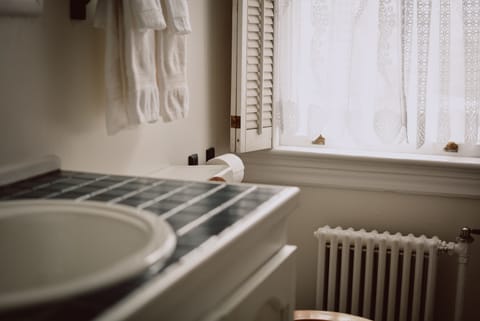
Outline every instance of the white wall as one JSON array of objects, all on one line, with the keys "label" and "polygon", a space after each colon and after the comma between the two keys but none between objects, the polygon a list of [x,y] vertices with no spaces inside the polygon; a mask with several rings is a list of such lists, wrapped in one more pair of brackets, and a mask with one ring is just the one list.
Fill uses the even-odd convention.
[{"label": "white wall", "polygon": [[110,137],[106,135],[104,115],[103,52],[103,32],[93,28],[91,19],[94,13],[96,1],[89,2],[89,21],[70,21],[69,16],[69,0],[44,0],[44,14],[37,18],[0,18],[0,165],[37,157],[47,154],[55,154],[61,157],[64,168],[129,173],[143,173],[168,163],[185,164],[189,154],[199,153],[200,161],[204,160],[206,148],[214,146],[219,154],[228,151],[228,125],[230,82],[230,58],[231,2],[222,0],[200,0],[190,1],[193,31],[188,40],[188,68],[191,97],[191,111],[188,119],[166,124],[159,123],[124,132]]},{"label": "white wall", "polygon": [[[324,225],[350,227],[357,229],[364,228],[368,230],[389,231],[393,233],[399,232],[405,234],[412,233],[416,235],[438,236],[446,241],[454,241],[461,226],[480,227],[480,200],[415,195],[389,192],[381,192],[301,186],[299,207],[293,212],[289,219],[289,243],[298,246],[297,259],[297,309],[313,309],[315,304],[316,260],[317,243],[313,233],[317,228]],[[439,271],[434,321],[452,321],[455,288],[456,270],[455,257],[441,256],[440,261],[442,266]],[[478,307],[480,303],[480,236],[478,236],[472,246],[472,254],[467,279],[464,321],[478,320]],[[282,173],[272,174],[271,179],[259,181],[246,161],[246,180],[250,182],[265,183],[278,183]],[[300,183],[290,182],[292,186]],[[256,170],[262,170],[257,166]]]}]

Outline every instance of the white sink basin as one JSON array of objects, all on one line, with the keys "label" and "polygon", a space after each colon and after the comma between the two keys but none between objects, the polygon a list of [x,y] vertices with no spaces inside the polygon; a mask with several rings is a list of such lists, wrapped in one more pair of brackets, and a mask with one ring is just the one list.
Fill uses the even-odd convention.
[{"label": "white sink basin", "polygon": [[153,268],[159,268],[172,253],[176,242],[176,237],[170,226],[151,213],[124,206],[93,202],[86,202],[34,200],[30,201],[18,201],[0,202],[0,310],[22,307],[39,303],[43,303],[81,294],[120,282]]}]

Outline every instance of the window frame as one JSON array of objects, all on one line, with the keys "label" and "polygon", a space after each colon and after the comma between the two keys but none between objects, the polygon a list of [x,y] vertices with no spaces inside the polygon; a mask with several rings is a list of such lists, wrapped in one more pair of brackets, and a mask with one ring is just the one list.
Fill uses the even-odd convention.
[{"label": "window frame", "polygon": [[249,153],[239,155],[246,165],[246,176],[244,181],[254,183],[264,183],[310,187],[397,193],[471,199],[480,200],[480,164],[477,159],[462,158],[461,162],[455,157],[444,157],[438,158],[426,157],[422,159],[412,154],[410,158],[393,154],[388,155],[350,154],[330,153],[326,151],[313,152],[307,148],[278,147],[268,150]]}]

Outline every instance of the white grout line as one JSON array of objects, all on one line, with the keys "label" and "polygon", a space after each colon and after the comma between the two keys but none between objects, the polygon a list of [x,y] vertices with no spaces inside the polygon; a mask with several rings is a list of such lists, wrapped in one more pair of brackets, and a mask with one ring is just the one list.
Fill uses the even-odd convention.
[{"label": "white grout line", "polygon": [[75,199],[77,201],[81,201],[86,200],[97,195],[113,189],[124,185],[137,179],[136,177],[129,179],[107,187],[96,191],[92,193],[85,195],[79,198]]},{"label": "white grout line", "polygon": [[205,193],[198,196],[189,200],[174,208],[161,215],[160,214],[160,218],[165,219],[167,219],[180,211],[209,196],[221,189],[223,189],[226,185],[227,184],[222,184]]},{"label": "white grout line", "polygon": [[[137,189],[118,197],[106,202],[110,204],[117,203],[132,196],[139,194],[152,188],[162,184],[166,182],[164,181],[157,181],[159,182],[155,182],[151,185],[148,185],[141,188]],[[135,180],[139,178],[135,177],[134,180]]]},{"label": "white grout line", "polygon": [[94,180],[88,181],[84,182],[86,183],[77,184],[65,189],[62,189],[60,193],[64,193],[69,192],[82,187],[89,185],[94,183],[105,179],[111,176],[102,176]]},{"label": "white grout line", "polygon": [[215,215],[219,213],[236,202],[241,199],[246,195],[252,192],[258,188],[255,186],[253,186],[248,189],[235,197],[208,212],[197,219],[189,223],[176,231],[178,236],[182,236],[184,235],[193,229],[206,221]]},{"label": "white grout line", "polygon": [[10,199],[11,198],[17,197],[22,195],[27,194],[33,191],[36,191],[43,188],[53,184],[65,181],[71,178],[69,177],[64,177],[66,178],[61,178],[53,181],[44,183],[39,185],[36,185],[32,187],[29,189],[22,190],[16,193],[6,196]]},{"label": "white grout line", "polygon": [[[69,192],[76,189],[80,187],[86,186],[95,182],[103,180],[111,176],[106,175],[108,176],[101,176],[92,180],[90,180],[84,183],[72,186],[68,188],[60,190],[59,192],[55,192],[51,194],[49,194],[41,198],[46,199],[51,198],[64,193]],[[55,184],[60,182],[67,181],[73,177],[69,177],[67,178],[54,181],[47,184],[47,186]],[[33,189],[36,190],[38,189]]]},{"label": "white grout line", "polygon": [[175,189],[171,191],[153,199],[143,203],[136,207],[142,209],[143,209],[161,201],[193,185],[193,183],[191,183],[186,185],[185,185]]}]

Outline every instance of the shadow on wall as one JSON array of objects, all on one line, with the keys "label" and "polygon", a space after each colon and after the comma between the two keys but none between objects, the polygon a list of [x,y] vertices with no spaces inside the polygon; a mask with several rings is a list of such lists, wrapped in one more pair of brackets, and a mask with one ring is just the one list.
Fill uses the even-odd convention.
[{"label": "shadow on wall", "polygon": [[48,76],[47,96],[49,97],[48,106],[51,117],[52,126],[65,128],[69,131],[81,133],[93,129],[95,123],[104,118],[104,69],[103,61],[104,53],[103,48],[104,36],[102,31],[93,27],[94,10],[96,6],[96,1],[89,3],[88,20],[71,20],[69,16],[69,1],[54,0],[45,2],[45,10],[43,18],[44,29],[42,42],[45,52],[45,71]]}]

